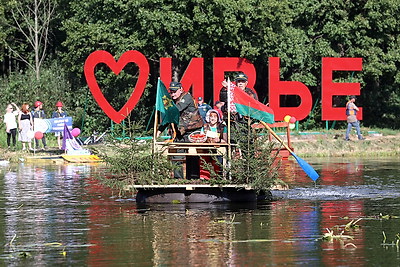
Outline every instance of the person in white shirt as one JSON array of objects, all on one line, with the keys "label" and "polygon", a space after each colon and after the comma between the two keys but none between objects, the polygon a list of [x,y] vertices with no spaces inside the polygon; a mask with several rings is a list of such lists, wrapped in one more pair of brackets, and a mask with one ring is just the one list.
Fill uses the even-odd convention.
[{"label": "person in white shirt", "polygon": [[7,142],[8,149],[12,148],[11,147],[11,137],[12,139],[12,143],[14,150],[16,146],[16,137],[18,125],[17,124],[16,118],[19,114],[20,110],[16,104],[14,103],[10,103],[12,104],[8,104],[6,109],[6,113],[4,116],[4,123],[6,124]]}]

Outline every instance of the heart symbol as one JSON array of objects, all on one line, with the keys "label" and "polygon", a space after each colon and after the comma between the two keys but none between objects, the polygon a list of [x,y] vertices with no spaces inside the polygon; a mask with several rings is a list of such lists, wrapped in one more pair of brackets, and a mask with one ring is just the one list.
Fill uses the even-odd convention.
[{"label": "heart symbol", "polygon": [[[84,70],[85,77],[90,90],[95,100],[108,117],[116,123],[119,123],[127,117],[134,108],[143,94],[149,75],[149,65],[145,56],[141,52],[130,50],[123,53],[117,62],[111,54],[106,51],[100,50],[91,53],[85,61]],[[132,62],[135,63],[139,69],[139,76],[135,87],[131,95],[128,100],[120,110],[116,111],[109,103],[102,92],[98,84],[94,73],[96,65],[100,63],[105,63],[117,76],[125,66],[125,65]]]}]

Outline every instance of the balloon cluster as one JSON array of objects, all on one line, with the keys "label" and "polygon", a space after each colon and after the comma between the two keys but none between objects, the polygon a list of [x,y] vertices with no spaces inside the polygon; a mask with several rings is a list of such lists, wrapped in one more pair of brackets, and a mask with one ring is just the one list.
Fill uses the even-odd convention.
[{"label": "balloon cluster", "polygon": [[295,127],[295,122],[298,120],[294,117],[289,115],[287,115],[284,117],[284,121],[288,123],[289,123],[289,127],[290,129],[294,129]]},{"label": "balloon cluster", "polygon": [[[40,131],[36,131],[36,132],[30,130],[27,132],[27,136],[29,139],[33,139],[34,138],[38,140],[42,139],[44,137],[44,133]],[[74,128],[73,130],[72,128],[71,134],[75,137],[79,136],[81,132],[82,131],[78,128]]]}]

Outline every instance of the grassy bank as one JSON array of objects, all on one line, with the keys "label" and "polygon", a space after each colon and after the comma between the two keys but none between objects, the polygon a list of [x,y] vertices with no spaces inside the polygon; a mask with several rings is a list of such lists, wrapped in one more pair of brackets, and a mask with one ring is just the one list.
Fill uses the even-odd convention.
[{"label": "grassy bank", "polygon": [[344,131],[331,131],[325,133],[309,134],[302,135],[294,133],[291,139],[297,155],[304,157],[379,157],[400,156],[400,132],[380,130],[370,131],[370,134],[366,134],[368,131],[364,131],[365,140],[358,140],[356,135],[351,135],[351,141],[344,141]]},{"label": "grassy bank", "polygon": [[[302,157],[379,157],[400,156],[400,132],[386,129],[363,129],[364,137],[367,139],[360,142],[354,134],[351,137],[351,141],[344,141],[344,130],[312,131],[304,133],[299,133],[293,132],[291,136],[291,141],[296,154]],[[39,151],[35,153],[18,150],[16,151],[9,151],[2,146],[0,148],[0,159],[5,159],[14,162],[18,162],[22,159],[28,156],[55,154],[56,139],[50,137],[49,143],[50,147],[50,151]],[[112,153],[112,147],[106,146],[95,146],[95,148],[107,153]]]}]

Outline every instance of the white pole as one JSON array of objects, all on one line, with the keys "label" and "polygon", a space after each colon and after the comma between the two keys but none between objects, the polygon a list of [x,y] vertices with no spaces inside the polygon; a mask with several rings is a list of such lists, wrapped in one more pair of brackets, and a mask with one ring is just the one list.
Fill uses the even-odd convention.
[{"label": "white pole", "polygon": [[[228,132],[228,165],[230,168],[231,164],[230,162],[231,160],[232,149],[231,146],[231,110],[230,112],[231,106],[231,88],[230,79],[228,76],[228,78],[227,97],[228,102],[227,100],[228,107],[227,105],[228,126],[227,124]],[[231,175],[229,172],[229,180],[231,180]]]}]

